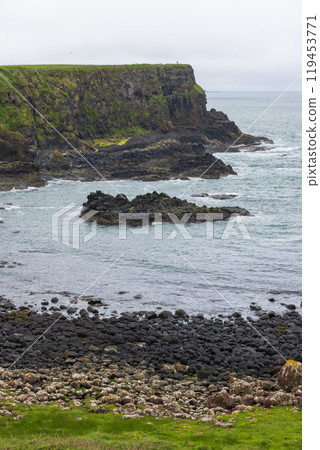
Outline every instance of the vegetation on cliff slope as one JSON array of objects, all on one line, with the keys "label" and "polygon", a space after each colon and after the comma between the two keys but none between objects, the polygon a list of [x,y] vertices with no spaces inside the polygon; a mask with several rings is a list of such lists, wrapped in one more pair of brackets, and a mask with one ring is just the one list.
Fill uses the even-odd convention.
[{"label": "vegetation on cliff slope", "polygon": [[[71,66],[67,65],[37,66],[0,66],[0,73],[34,105],[67,139],[79,140],[91,140],[121,135],[126,136],[132,134],[132,130],[159,130],[166,131],[176,125],[190,125],[205,113],[205,105],[206,101],[204,91],[196,84],[192,67],[188,65],[173,64],[159,65],[141,64],[137,65],[109,66]],[[66,145],[32,108],[22,99],[7,82],[0,77],[0,124],[9,131],[18,132],[30,140],[35,147],[42,148],[53,146],[61,147]]]}]

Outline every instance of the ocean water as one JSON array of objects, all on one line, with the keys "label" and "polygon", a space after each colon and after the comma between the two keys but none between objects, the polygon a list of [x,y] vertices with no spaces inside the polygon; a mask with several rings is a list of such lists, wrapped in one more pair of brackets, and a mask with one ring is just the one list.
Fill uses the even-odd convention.
[{"label": "ocean water", "polygon": [[[36,309],[40,308],[42,300],[57,296],[62,305],[78,299],[79,309],[86,303],[83,297],[92,296],[100,298],[104,306],[100,308],[101,314],[109,315],[126,311],[185,309],[190,314],[201,313],[208,315],[225,314],[238,311],[246,315],[250,313],[250,303],[254,302],[268,310],[285,311],[285,304],[293,304],[300,310],[301,290],[301,93],[287,92],[263,115],[281,93],[275,92],[208,92],[208,107],[223,111],[243,130],[251,134],[269,137],[275,142],[264,151],[218,154],[224,162],[230,164],[238,174],[215,180],[193,179],[186,181],[177,180],[153,182],[127,181],[113,181],[80,182],[53,180],[46,187],[0,193],[0,217],[5,222],[0,224],[1,238],[0,261],[6,261],[0,269],[1,281],[0,294],[12,299],[17,305],[30,305]],[[165,224],[162,229],[163,239],[155,239],[155,227],[127,230],[127,239],[119,239],[119,227],[97,227],[96,235],[78,249],[63,244],[59,234],[58,241],[52,240],[52,216],[65,206],[73,203],[79,206],[86,201],[87,194],[98,189],[114,195],[117,191],[126,194],[129,198],[155,190],[210,206],[237,205],[247,209],[255,216],[242,218],[240,222],[219,222],[214,224],[214,239],[207,239],[205,223],[187,224],[186,228],[190,238],[186,239],[173,224]],[[237,194],[236,198],[224,201],[205,198],[194,198],[190,195],[199,192]],[[91,224],[84,223],[81,227],[80,239],[91,232]],[[267,300],[271,297],[276,300],[272,303]],[[178,234],[171,240],[175,229]]]}]

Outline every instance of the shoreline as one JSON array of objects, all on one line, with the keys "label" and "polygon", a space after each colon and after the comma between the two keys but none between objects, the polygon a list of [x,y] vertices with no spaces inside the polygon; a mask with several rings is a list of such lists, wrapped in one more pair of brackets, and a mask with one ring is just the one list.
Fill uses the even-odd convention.
[{"label": "shoreline", "polygon": [[[111,182],[118,181],[138,181],[147,182],[176,180],[187,181],[194,178],[212,179],[214,180],[232,175],[238,175],[231,166],[226,164],[214,155],[216,153],[226,153],[225,150],[218,151],[213,148],[208,149],[202,144],[198,144],[198,148],[203,147],[203,151],[200,151],[200,155],[195,155],[188,156],[188,150],[185,144],[173,142],[177,149],[170,149],[167,158],[168,167],[159,172],[155,171],[149,167],[139,170],[139,166],[132,168],[123,170],[120,163],[115,172],[110,171],[110,163],[104,162],[104,168],[102,171],[100,159],[106,159],[106,155],[102,152],[97,155],[84,152],[84,158],[96,157],[92,164],[97,165],[103,173],[100,178],[90,167],[82,167],[81,158],[75,162],[75,167],[59,167],[58,163],[54,169],[48,170],[43,162],[43,167],[38,167],[34,170],[30,172],[18,172],[14,162],[12,172],[5,173],[1,173],[0,192],[8,192],[14,190],[24,190],[30,187],[34,187],[38,188],[47,186],[48,182],[57,180],[66,181],[77,181],[84,182],[107,181]],[[130,152],[133,159],[137,158],[138,154],[141,150],[139,146],[135,149],[114,149],[114,153],[124,151],[123,153]],[[175,150],[179,156],[179,152],[185,155],[186,160],[183,161],[184,168],[183,170],[179,158],[174,159],[173,157]],[[257,146],[260,144],[252,144],[252,151],[260,152],[266,150]],[[202,177],[201,175],[210,165],[215,166],[214,170]],[[153,150],[150,150],[147,160],[151,157],[156,162],[159,155],[153,156]],[[176,164],[175,171],[171,170],[170,164]],[[164,139],[158,143],[160,148],[166,140]],[[227,153],[234,153],[230,149]],[[140,159],[143,159],[142,155],[138,155]],[[242,151],[238,150],[239,153],[247,153]]]},{"label": "shoreline", "polygon": [[[96,366],[107,365],[112,361],[137,367],[143,363],[147,367],[152,367],[161,375],[172,374],[178,379],[187,376],[195,376],[212,382],[229,380],[231,376],[252,376],[271,380],[287,359],[301,361],[301,315],[295,311],[290,311],[280,315],[273,312],[261,312],[257,319],[243,318],[237,311],[230,316],[206,318],[202,315],[190,316],[183,310],[177,310],[174,315],[169,311],[154,312],[148,311],[122,313],[117,317],[100,317],[97,310],[91,307],[92,318],[85,309],[80,310],[80,317],[75,318],[64,311],[40,314],[22,306],[16,311],[10,301],[3,300],[0,315],[1,329],[0,333],[3,344],[3,350],[0,356],[0,366],[7,367],[20,357],[16,367],[43,368],[51,368],[55,366],[73,368],[77,370],[86,368],[86,363]],[[22,357],[23,352],[55,322],[54,326]]]},{"label": "shoreline", "polygon": [[[300,411],[301,403],[301,353],[301,316],[295,312],[258,319],[252,329],[249,321],[243,319],[239,313],[235,313],[224,321],[218,318],[205,320],[201,315],[189,316],[182,310],[177,310],[174,315],[165,310],[158,314],[152,312],[128,313],[116,318],[100,319],[97,315],[90,318],[85,310],[81,310],[81,318],[69,319],[60,314],[38,314],[22,308],[15,311],[0,313],[1,335],[3,350],[0,356],[0,396],[3,414],[18,420],[22,418],[15,411],[19,411],[19,405],[55,406],[66,411],[76,408],[89,408],[89,412],[100,414],[113,413],[121,415],[125,419],[136,419],[146,416],[197,420],[224,428],[232,428],[234,421],[220,421],[218,416],[253,411],[258,407],[291,406],[293,412]],[[30,348],[40,335],[44,335]],[[263,339],[262,334],[270,343]],[[45,332],[53,324],[52,328]]]}]

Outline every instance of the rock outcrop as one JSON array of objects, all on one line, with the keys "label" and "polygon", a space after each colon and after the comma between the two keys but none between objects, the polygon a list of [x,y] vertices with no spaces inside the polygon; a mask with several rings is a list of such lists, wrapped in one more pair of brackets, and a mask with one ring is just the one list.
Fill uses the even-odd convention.
[{"label": "rock outcrop", "polygon": [[10,189],[13,187],[23,187],[27,185],[34,185],[39,186],[44,184],[39,177],[39,168],[32,160],[29,150],[28,141],[24,136],[19,133],[9,131],[0,125],[0,190],[4,189],[5,190]]},{"label": "rock outcrop", "polygon": [[[199,176],[213,178],[235,173],[231,167],[207,153],[209,147],[229,146],[237,139],[237,144],[254,145],[264,139],[242,134],[238,127],[223,113],[213,109],[206,111],[206,93],[196,83],[192,67],[188,65],[144,65],[119,66],[0,66],[1,72],[15,88],[19,90],[47,119],[59,131],[60,135],[51,127],[18,95],[4,79],[0,78],[0,125],[8,133],[5,139],[4,150],[0,150],[0,161],[9,161],[2,155],[10,150],[11,161],[21,161],[21,146],[27,145],[32,160],[39,168],[42,176],[47,179],[53,177],[81,179],[117,178],[166,179],[173,177]],[[100,175],[90,167],[90,163],[97,168]],[[57,159],[57,151],[62,155]]]},{"label": "rock outcrop", "polygon": [[200,193],[196,193],[191,195],[193,197],[197,197],[204,198],[204,197],[216,199],[223,200],[232,199],[238,196],[235,194],[216,194]]},{"label": "rock outcrop", "polygon": [[[246,209],[237,207],[214,207],[200,206],[175,197],[172,198],[166,194],[156,192],[139,195],[130,201],[124,194],[119,194],[114,196],[97,191],[88,195],[88,201],[83,204],[83,209],[80,216],[84,216],[88,211],[96,211],[96,214],[89,219],[103,225],[119,225],[120,214],[147,214],[145,221],[150,224],[156,221],[168,222],[172,223],[175,219],[181,220],[184,215],[187,222],[205,221],[207,218],[198,215],[205,214],[214,214],[218,215],[211,220],[222,220],[227,219],[234,215],[248,216],[252,215]],[[129,225],[136,226],[141,226],[142,216],[135,218],[126,218]]]}]

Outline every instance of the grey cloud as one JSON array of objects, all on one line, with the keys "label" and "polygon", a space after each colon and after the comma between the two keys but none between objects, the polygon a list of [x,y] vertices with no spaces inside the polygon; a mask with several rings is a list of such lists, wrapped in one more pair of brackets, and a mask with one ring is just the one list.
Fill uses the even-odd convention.
[{"label": "grey cloud", "polygon": [[98,64],[149,63],[189,63],[193,65],[198,82],[208,90],[283,90],[301,73],[301,33],[300,0],[227,0],[223,2],[215,0],[175,0],[115,0],[67,1],[59,0],[43,2],[39,0],[11,1],[2,0],[2,21],[0,36],[2,47],[0,64]]}]

